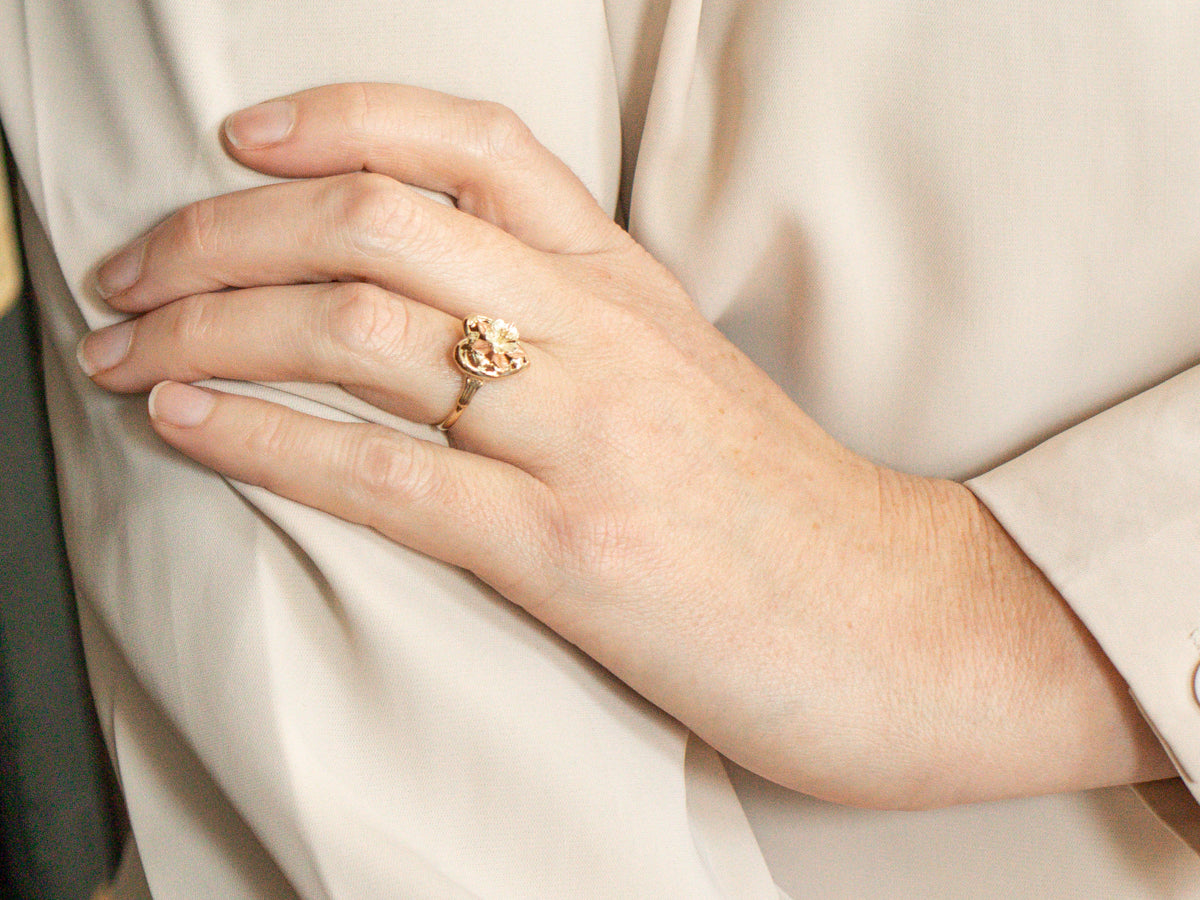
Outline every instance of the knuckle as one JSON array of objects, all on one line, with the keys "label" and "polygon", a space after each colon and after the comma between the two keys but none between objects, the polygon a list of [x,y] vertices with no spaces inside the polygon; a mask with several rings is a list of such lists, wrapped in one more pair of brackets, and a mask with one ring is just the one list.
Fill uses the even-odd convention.
[{"label": "knuckle", "polygon": [[361,139],[382,133],[390,133],[395,130],[397,111],[385,88],[381,85],[358,82],[346,84],[341,87],[337,107],[340,111],[342,124],[347,134]]},{"label": "knuckle", "polygon": [[277,413],[269,412],[264,414],[246,428],[242,438],[244,458],[258,462],[258,473],[249,479],[270,489],[271,485],[267,481],[279,461],[284,460],[295,463],[298,449],[294,433],[286,426],[284,418]]},{"label": "knuckle", "polygon": [[493,161],[500,162],[520,161],[528,157],[539,145],[532,132],[522,119],[510,108],[502,104],[489,101],[480,101],[471,105],[470,123],[473,137],[471,145],[477,147],[482,155]]},{"label": "knuckle", "polygon": [[627,347],[645,348],[639,352],[657,367],[661,362],[671,366],[677,363],[675,345],[664,330],[664,326],[640,310],[621,305],[598,306],[593,312],[595,333],[604,336],[598,352],[602,354],[606,363],[619,366],[628,353]]},{"label": "knuckle", "polygon": [[634,567],[647,559],[646,548],[627,517],[613,514],[591,503],[584,508],[576,507],[561,512],[551,519],[547,527],[549,553],[556,559],[559,568],[577,573],[602,584],[615,583],[627,578]]},{"label": "knuckle", "polygon": [[334,287],[328,315],[328,333],[336,351],[383,362],[393,362],[407,347],[410,319],[407,307],[383,289],[373,285],[361,283],[347,283]]},{"label": "knuckle", "polygon": [[418,502],[428,497],[432,491],[432,479],[429,467],[421,465],[415,443],[372,429],[358,444],[353,452],[350,464],[352,482],[358,485],[369,505],[403,502]]},{"label": "knuckle", "polygon": [[338,100],[335,107],[340,113],[344,127],[350,134],[363,134],[369,129],[375,105],[367,85],[363,83],[350,83],[340,86]]},{"label": "knuckle", "polygon": [[346,240],[352,250],[373,257],[394,255],[402,251],[422,226],[420,207],[411,191],[389,177],[373,173],[360,173],[341,179],[338,218]]},{"label": "knuckle", "polygon": [[657,324],[640,310],[621,304],[599,305],[595,313],[598,320],[597,327],[603,331],[611,334],[622,340],[644,338],[657,331]]},{"label": "knuckle", "polygon": [[219,242],[219,233],[220,229],[217,205],[213,197],[192,203],[180,211],[179,227],[184,246],[201,255],[209,253],[216,249]]},{"label": "knuckle", "polygon": [[207,295],[192,295],[175,302],[171,308],[174,314],[170,330],[173,344],[185,349],[202,346],[212,341],[220,327],[220,319],[217,307],[209,299]]},{"label": "knuckle", "polygon": [[527,504],[519,518],[505,512],[496,518],[496,526],[512,537],[508,556],[512,564],[501,578],[492,573],[493,585],[504,597],[521,598],[521,605],[540,620],[549,611],[548,604],[565,595],[568,573],[560,565],[564,557],[554,529],[558,504],[552,494],[538,484],[526,499]]}]

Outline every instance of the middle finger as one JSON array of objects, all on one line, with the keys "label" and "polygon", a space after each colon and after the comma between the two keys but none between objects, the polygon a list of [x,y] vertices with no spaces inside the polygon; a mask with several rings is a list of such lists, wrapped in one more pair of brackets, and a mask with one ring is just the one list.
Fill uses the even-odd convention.
[{"label": "middle finger", "polygon": [[490,224],[427,197],[393,179],[373,173],[354,174],[276,184],[223,195],[188,205],[104,263],[96,274],[100,292],[116,310],[139,313],[188,295],[236,287],[340,281],[365,281],[416,299],[460,319],[485,307],[490,315],[517,321],[534,332],[543,316],[531,298],[554,295],[551,272],[542,254]]}]

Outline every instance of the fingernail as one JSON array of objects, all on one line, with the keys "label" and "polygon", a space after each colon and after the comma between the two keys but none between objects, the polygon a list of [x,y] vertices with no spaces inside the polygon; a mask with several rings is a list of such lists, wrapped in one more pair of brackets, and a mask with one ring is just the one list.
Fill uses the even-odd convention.
[{"label": "fingernail", "polygon": [[215,399],[211,393],[192,386],[173,382],[164,382],[157,385],[151,392],[148,399],[149,414],[162,423],[178,427],[195,427],[205,422],[215,403]]},{"label": "fingernail", "polygon": [[102,297],[107,299],[131,287],[140,277],[148,238],[144,237],[116,254],[100,266],[96,274],[97,287]]},{"label": "fingernail", "polygon": [[290,100],[273,100],[238,111],[226,119],[225,134],[230,143],[238,149],[253,149],[265,147],[282,141],[294,127],[296,103]]},{"label": "fingernail", "polygon": [[130,320],[86,335],[77,346],[77,359],[81,368],[89,377],[118,365],[126,356],[130,347],[135,325],[134,321]]}]

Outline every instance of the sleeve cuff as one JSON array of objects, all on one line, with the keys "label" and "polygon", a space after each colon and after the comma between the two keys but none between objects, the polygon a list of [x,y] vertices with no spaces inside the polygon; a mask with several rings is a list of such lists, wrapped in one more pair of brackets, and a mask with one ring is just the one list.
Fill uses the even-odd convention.
[{"label": "sleeve cuff", "polygon": [[1194,798],[1200,797],[1200,590],[1200,371],[1197,367],[1069,429],[967,484],[1066,599],[1129,685],[1135,699],[1162,742]]}]

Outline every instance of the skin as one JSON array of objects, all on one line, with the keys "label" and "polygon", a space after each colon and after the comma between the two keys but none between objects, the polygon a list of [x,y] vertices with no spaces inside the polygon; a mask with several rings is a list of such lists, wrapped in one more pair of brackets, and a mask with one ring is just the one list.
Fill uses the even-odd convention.
[{"label": "skin", "polygon": [[[838,445],[695,310],[678,281],[606,216],[580,182],[503,107],[397,86],[340,84],[236,113],[225,126],[226,148],[241,164],[297,180],[202,201],[176,213],[99,267],[96,280],[111,306],[134,317],[84,339],[80,362],[99,385],[120,392],[149,391],[152,425],[167,443],[214,470],[333,513],[478,575],[743,766],[782,784],[829,800],[876,808],[917,808],[1169,777],[1174,772],[1108,660],[1048,582],[965,486],[885,469]],[[486,384],[449,434],[449,448],[374,426],[330,423],[264,402],[188,386],[207,377],[337,383],[391,413],[435,423],[451,410],[463,382],[448,353],[462,335],[461,318],[479,312],[517,323],[531,363],[523,373]],[[406,185],[447,193],[456,207],[437,204]]]}]

